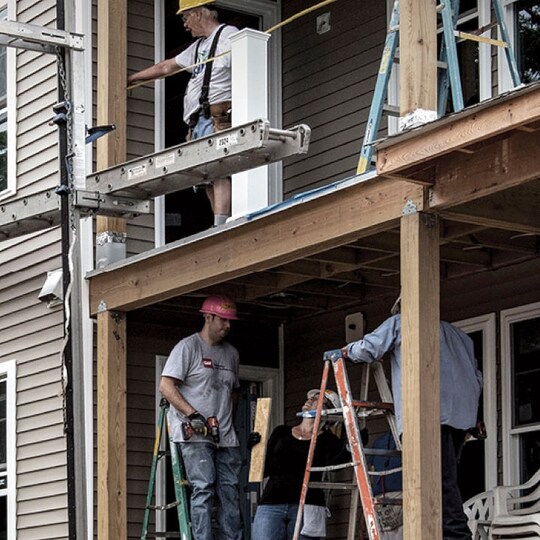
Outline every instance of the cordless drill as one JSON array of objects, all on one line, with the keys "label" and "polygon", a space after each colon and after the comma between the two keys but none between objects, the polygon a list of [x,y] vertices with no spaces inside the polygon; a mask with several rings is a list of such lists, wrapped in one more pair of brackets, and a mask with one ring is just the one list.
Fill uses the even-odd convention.
[{"label": "cordless drill", "polygon": [[216,416],[212,416],[205,419],[200,413],[196,412],[188,416],[189,422],[182,422],[182,429],[183,437],[185,441],[189,440],[194,434],[199,434],[203,436],[207,436],[210,435],[215,443],[219,443],[220,434],[219,433],[219,424]]}]

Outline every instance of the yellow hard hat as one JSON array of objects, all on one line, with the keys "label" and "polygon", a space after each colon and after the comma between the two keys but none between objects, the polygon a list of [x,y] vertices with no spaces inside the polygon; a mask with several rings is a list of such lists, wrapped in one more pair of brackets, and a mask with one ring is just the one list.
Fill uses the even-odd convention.
[{"label": "yellow hard hat", "polygon": [[202,6],[206,4],[215,2],[215,0],[179,0],[179,8],[176,14],[181,14],[181,13],[194,8]]}]

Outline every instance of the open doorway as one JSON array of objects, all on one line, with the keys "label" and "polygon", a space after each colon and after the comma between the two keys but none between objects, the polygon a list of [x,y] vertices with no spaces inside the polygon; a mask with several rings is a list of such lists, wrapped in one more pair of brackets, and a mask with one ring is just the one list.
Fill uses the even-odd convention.
[{"label": "open doorway", "polygon": [[[195,234],[212,226],[213,222],[213,215],[205,191],[189,189],[165,196],[165,239],[166,243]],[[183,97],[190,75],[185,71],[165,80],[165,108],[164,115],[165,137],[165,146],[169,147],[184,142],[187,134],[187,127],[183,121]],[[182,17],[175,15],[178,8],[178,0],[164,0],[165,4],[164,12],[165,16],[165,58],[171,58],[189,46],[193,41],[192,36],[183,29]],[[247,28],[262,29],[262,16],[223,6],[218,2],[211,7],[218,11],[220,22],[235,26],[239,29]]]}]

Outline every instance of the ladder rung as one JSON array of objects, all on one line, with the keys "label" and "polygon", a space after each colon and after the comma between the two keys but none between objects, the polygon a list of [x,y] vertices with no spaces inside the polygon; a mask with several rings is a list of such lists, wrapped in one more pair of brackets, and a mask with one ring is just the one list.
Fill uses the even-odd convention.
[{"label": "ladder rung", "polygon": [[506,48],[509,46],[507,42],[501,40],[485,37],[478,35],[470,33],[459,31],[455,31],[454,33],[456,37],[461,38],[459,39],[474,41],[504,48]]},{"label": "ladder rung", "polygon": [[357,485],[355,483],[339,482],[334,482],[312,481],[314,482],[309,482],[308,486],[311,488],[328,489],[333,489],[350,490],[357,489]]},{"label": "ladder rung", "polygon": [[388,115],[399,117],[400,115],[400,110],[399,106],[384,104],[383,109]]},{"label": "ladder rung", "polygon": [[179,532],[156,532],[154,533],[150,533],[146,534],[146,538],[156,538],[154,539],[163,538],[175,538],[177,539],[181,537],[181,533]]},{"label": "ladder rung", "polygon": [[165,505],[151,505],[147,507],[148,509],[155,510],[161,510],[161,511],[170,509],[178,506],[179,505],[179,501],[174,501]]},{"label": "ladder rung", "polygon": [[402,498],[387,498],[383,496],[381,497],[375,497],[374,500],[375,504],[380,505],[393,505],[400,506],[404,503]]},{"label": "ladder rung", "polygon": [[378,402],[362,401],[352,400],[351,405],[354,407],[361,408],[365,409],[386,410],[392,411],[394,407],[393,403],[383,402]]}]

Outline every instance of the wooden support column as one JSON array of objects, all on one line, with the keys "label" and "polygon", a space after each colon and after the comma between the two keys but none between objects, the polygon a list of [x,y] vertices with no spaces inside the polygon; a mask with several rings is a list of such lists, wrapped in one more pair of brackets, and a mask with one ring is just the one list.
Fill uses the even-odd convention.
[{"label": "wooden support column", "polygon": [[441,540],[442,534],[440,451],[440,378],[439,309],[439,230],[437,218],[432,214],[414,213],[401,218],[402,351],[403,445],[404,527],[404,540]]},{"label": "wooden support column", "polygon": [[404,117],[419,109],[437,111],[437,35],[436,4],[435,0],[400,0],[400,9],[399,41],[400,49],[400,116]]},{"label": "wooden support column", "polygon": [[[126,331],[125,314],[106,311],[98,314],[97,402],[98,406],[97,427],[97,498],[98,502],[97,519],[97,534],[99,540],[116,540],[127,537],[127,526],[126,389]],[[97,57],[97,124],[116,124],[116,130],[97,141],[97,166],[98,170],[126,161],[126,109],[127,49],[127,0],[98,0]],[[124,238],[127,228],[124,220],[111,218],[97,217],[96,233],[115,240]]]},{"label": "wooden support column", "polygon": [[115,540],[127,537],[127,507],[126,480],[127,476],[126,453],[126,391],[126,314],[106,311],[97,315],[98,329],[97,409],[97,532],[99,540]]}]

